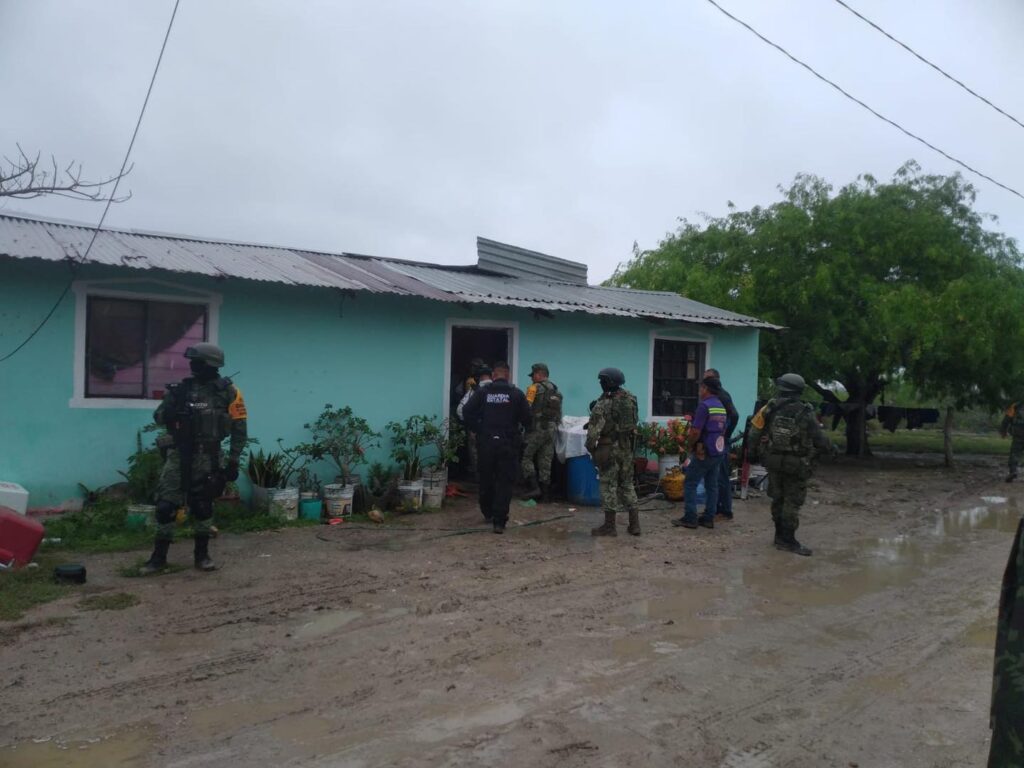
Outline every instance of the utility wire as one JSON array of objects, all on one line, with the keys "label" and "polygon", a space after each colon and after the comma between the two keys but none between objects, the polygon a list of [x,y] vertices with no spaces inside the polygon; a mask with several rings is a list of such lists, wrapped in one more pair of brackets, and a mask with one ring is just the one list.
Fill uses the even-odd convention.
[{"label": "utility wire", "polygon": [[891,40],[921,61],[961,88],[1022,128],[1024,128],[1024,123],[972,89],[960,80],[950,74],[937,65],[918,53],[908,45],[898,39],[874,22],[864,16],[842,0],[835,0],[835,2]]},{"label": "utility wire", "polygon": [[883,115],[861,100],[857,98],[776,43],[767,38],[747,23],[725,10],[714,0],[706,0],[728,18],[744,27],[761,40],[775,49],[825,83],[881,120],[892,126],[904,134],[974,174],[988,181],[1024,200],[1024,194],[980,171],[905,128],[891,119]]},{"label": "utility wire", "polygon": [[80,257],[72,261],[70,266],[72,274],[57,300],[37,327],[16,347],[0,359],[0,363],[6,362],[27,345],[42,329],[53,316],[71,289],[78,269],[85,262],[102,227],[116,194],[119,183],[124,174],[150,98],[179,6],[181,0],[175,0],[174,6],[146,94],[143,104],[141,109],[118,175],[115,179],[113,188],[108,198],[99,222],[93,232],[86,249]]}]

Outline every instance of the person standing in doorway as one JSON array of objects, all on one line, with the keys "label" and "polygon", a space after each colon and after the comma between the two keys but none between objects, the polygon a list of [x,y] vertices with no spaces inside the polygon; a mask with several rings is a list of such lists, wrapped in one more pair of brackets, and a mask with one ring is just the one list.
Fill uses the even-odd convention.
[{"label": "person standing in doorway", "polygon": [[1009,471],[1005,482],[1012,482],[1018,477],[1018,468],[1024,456],[1024,401],[1018,401],[1008,408],[1001,423],[999,431],[1000,436],[1004,438],[1011,437],[1011,444],[1008,463]]},{"label": "person standing in doorway", "polygon": [[[701,400],[694,414],[694,419],[687,434],[688,459],[685,471],[684,498],[684,517],[673,521],[673,525],[693,529],[700,527],[713,528],[718,500],[719,468],[727,448],[724,436],[727,422],[727,411],[718,396],[720,389],[720,380],[712,378],[702,380],[699,391]],[[697,516],[697,491],[700,480],[704,481],[706,499],[704,515]]]},{"label": "person standing in doorway", "polygon": [[[771,511],[775,527],[775,548],[809,557],[813,551],[803,545],[794,537],[799,524],[799,511],[805,501],[808,480],[813,474],[815,457],[819,453],[837,454],[836,449],[821,429],[812,406],[799,399],[806,386],[804,379],[799,374],[787,373],[777,379],[777,396],[771,400],[752,418],[748,441],[751,462],[763,459],[762,463],[768,471],[768,494],[771,499]],[[762,435],[767,436],[767,446],[763,450],[760,446]]]},{"label": "person standing in doorway", "polygon": [[718,369],[710,368],[703,373],[703,379],[714,379],[718,381],[719,389],[718,398],[726,409],[727,421],[724,435],[726,449],[719,467],[718,480],[718,501],[716,511],[717,515],[727,520],[733,520],[730,448],[733,433],[738,423],[738,414],[730,394],[721,385],[721,377]]},{"label": "person standing in doorway", "polygon": [[480,509],[485,519],[492,523],[494,533],[503,534],[507,523],[511,499],[517,473],[522,430],[531,424],[530,406],[524,393],[509,382],[509,368],[506,362],[496,362],[493,367],[492,383],[486,387],[479,387],[464,406],[463,413],[467,428],[477,434],[477,443]]},{"label": "person standing in doorway", "polygon": [[605,368],[600,371],[598,378],[602,391],[601,397],[592,405],[590,419],[587,425],[586,447],[599,473],[600,492],[604,514],[604,524],[591,530],[593,536],[617,536],[616,514],[623,511],[628,513],[628,532],[638,537],[641,533],[639,522],[638,501],[633,483],[633,445],[638,419],[638,404],[635,396],[624,388],[625,376],[618,368]]},{"label": "person standing in doorway", "polygon": [[[465,406],[469,401],[476,390],[488,386],[492,380],[492,368],[481,360],[476,366],[473,372],[474,386],[464,394],[456,409],[456,417],[465,424],[464,411]],[[468,469],[472,476],[476,476],[478,463],[477,447],[475,434],[467,428],[467,439]]]},{"label": "person standing in doorway", "polygon": [[531,368],[531,384],[526,391],[526,396],[531,408],[531,424],[525,437],[525,448],[521,466],[521,473],[528,488],[524,495],[526,499],[540,499],[545,502],[550,501],[550,478],[554,451],[556,430],[562,416],[562,397],[557,387],[549,378],[549,368],[545,363],[537,362]]}]

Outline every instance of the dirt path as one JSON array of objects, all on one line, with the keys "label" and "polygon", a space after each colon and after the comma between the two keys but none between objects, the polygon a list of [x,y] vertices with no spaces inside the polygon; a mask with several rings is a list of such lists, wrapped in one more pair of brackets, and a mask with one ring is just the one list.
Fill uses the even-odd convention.
[{"label": "dirt path", "polygon": [[[81,611],[76,597],[42,607],[16,625],[1,625],[0,766],[528,766],[706,766],[728,768],[983,766],[988,747],[987,713],[998,584],[1024,499],[1020,486],[1005,486],[997,459],[978,460],[949,475],[935,464],[900,459],[873,466],[825,466],[812,489],[800,536],[816,554],[804,559],[773,550],[765,497],[736,503],[736,521],[694,532],[671,528],[672,509],[645,513],[643,537],[594,540],[587,533],[599,515],[590,508],[541,525],[512,527],[503,538],[487,532],[450,536],[440,529],[479,524],[471,504],[414,520],[416,530],[305,529],[221,539],[215,549],[224,568],[212,577],[188,571],[147,580],[121,578],[115,571],[133,556],[89,556],[90,591],[115,590],[137,594],[141,604],[122,611]],[[513,510],[517,524],[569,514],[566,504]],[[190,553],[183,542],[171,554],[184,562]]]}]

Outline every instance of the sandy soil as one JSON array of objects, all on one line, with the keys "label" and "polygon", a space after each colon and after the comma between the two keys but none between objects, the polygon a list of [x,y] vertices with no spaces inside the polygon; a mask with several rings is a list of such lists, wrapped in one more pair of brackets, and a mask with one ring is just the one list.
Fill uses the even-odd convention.
[{"label": "sandy soil", "polygon": [[[802,559],[773,550],[766,498],[736,501],[736,520],[711,530],[683,531],[668,524],[680,510],[661,503],[643,516],[644,536],[594,540],[588,533],[599,511],[560,504],[513,509],[513,525],[504,536],[446,531],[481,522],[470,501],[396,529],[329,527],[223,538],[214,543],[222,569],[211,576],[187,571],[149,579],[124,579],[115,572],[135,555],[88,556],[90,582],[80,594],[36,609],[19,623],[0,625],[0,765],[5,766],[555,766],[707,766],[724,768],[982,766],[988,750],[987,712],[998,587],[1024,492],[1001,482],[1002,462],[992,458],[968,461],[949,474],[930,459],[891,457],[871,465],[825,465],[811,488],[800,537],[816,554]],[[82,611],[81,595],[126,590],[142,600],[123,611]],[[188,560],[189,544],[174,546],[171,559]]]}]

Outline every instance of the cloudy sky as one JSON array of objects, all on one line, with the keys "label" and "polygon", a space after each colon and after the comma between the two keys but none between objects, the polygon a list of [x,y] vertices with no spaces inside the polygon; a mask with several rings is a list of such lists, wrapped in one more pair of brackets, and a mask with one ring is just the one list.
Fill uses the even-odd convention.
[{"label": "cloudy sky", "polygon": [[[598,0],[325,1],[183,0],[133,155],[132,200],[112,207],[107,226],[448,263],[474,263],[476,234],[588,263],[592,283],[607,278],[636,242],[650,248],[682,218],[772,202],[798,172],[816,173],[839,185],[866,171],[885,179],[910,157],[932,172],[951,173],[956,166],[871,116],[726,18],[705,0],[606,2]],[[89,177],[112,173],[122,161],[173,6],[173,0],[0,0],[0,151],[22,148],[81,162]],[[1011,187],[1024,192],[1024,130],[969,96],[830,0],[718,0],[724,6],[887,116]],[[1024,4],[1014,0],[934,0],[930,3],[848,0],[849,4],[1024,122]],[[997,229],[1024,238],[1024,200],[978,179],[978,209],[998,215]],[[96,223],[103,209],[99,204],[48,199],[6,202],[1,209]]]}]

